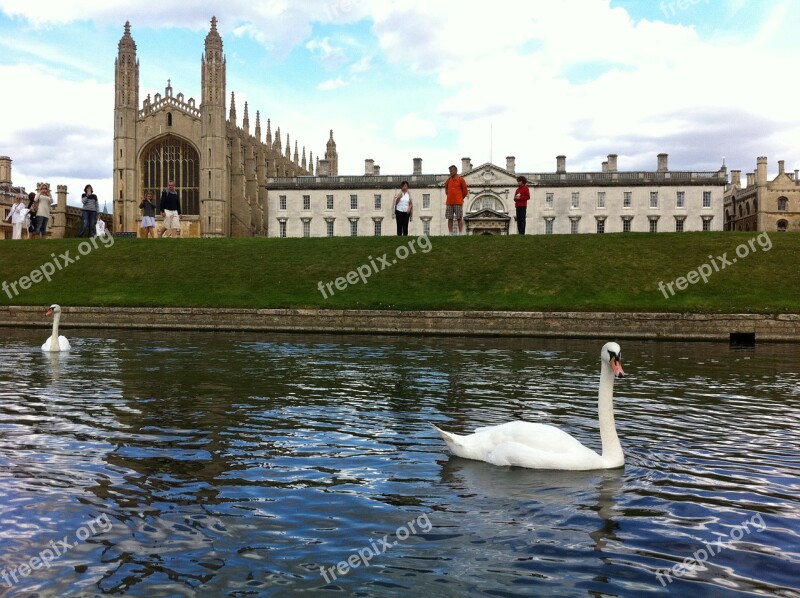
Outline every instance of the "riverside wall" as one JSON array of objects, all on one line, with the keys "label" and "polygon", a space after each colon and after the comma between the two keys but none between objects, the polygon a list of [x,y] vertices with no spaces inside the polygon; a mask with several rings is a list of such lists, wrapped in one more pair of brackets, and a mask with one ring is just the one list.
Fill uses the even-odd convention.
[{"label": "riverside wall", "polygon": [[[754,341],[800,342],[800,314],[728,314],[561,312],[344,310],[316,309],[257,309],[76,307],[62,306],[61,328],[105,328],[223,330],[373,334],[562,337],[616,339],[632,338],[662,340],[731,341],[731,335],[750,335]],[[45,308],[28,306],[0,306],[0,327],[51,327],[51,319],[45,316]]]}]

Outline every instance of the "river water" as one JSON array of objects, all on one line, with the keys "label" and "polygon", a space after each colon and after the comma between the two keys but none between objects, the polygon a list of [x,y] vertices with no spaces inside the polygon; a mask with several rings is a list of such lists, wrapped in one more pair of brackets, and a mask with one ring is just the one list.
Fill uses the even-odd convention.
[{"label": "river water", "polygon": [[449,456],[430,424],[459,432],[516,419],[556,424],[599,451],[596,405],[601,342],[593,340],[379,337],[173,332],[65,330],[73,351],[55,356],[39,351],[47,331],[2,330],[0,344],[0,596],[282,596],[286,595],[475,596],[800,596],[800,345],[762,345],[738,350],[725,344],[622,341],[624,378],[615,383],[616,420],[627,461],[623,469],[594,472],[551,472],[499,467]]}]

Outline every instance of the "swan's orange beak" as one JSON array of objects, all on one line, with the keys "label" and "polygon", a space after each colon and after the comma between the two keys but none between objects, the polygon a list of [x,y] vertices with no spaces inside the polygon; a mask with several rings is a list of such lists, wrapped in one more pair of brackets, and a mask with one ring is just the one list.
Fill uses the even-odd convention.
[{"label": "swan's orange beak", "polygon": [[625,375],[619,362],[615,356],[611,356],[610,363],[614,376],[621,379]]},{"label": "swan's orange beak", "polygon": [[52,308],[49,308],[46,313],[46,316],[50,316],[53,315],[54,311]]}]

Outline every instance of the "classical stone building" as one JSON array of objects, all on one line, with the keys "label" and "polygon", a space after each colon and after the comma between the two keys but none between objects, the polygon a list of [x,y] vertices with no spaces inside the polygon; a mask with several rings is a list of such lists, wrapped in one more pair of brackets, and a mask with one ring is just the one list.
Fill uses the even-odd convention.
[{"label": "classical stone building", "polygon": [[[256,112],[253,133],[250,129],[249,106],[244,104],[241,126],[237,125],[235,97],[231,92],[230,108],[226,115],[226,61],[216,19],[212,18],[201,62],[201,98],[198,106],[194,98],[185,98],[183,93],[175,93],[169,81],[163,95],[148,96],[139,104],[139,65],[136,46],[127,21],[119,44],[115,67],[113,210],[116,231],[136,232],[140,230],[141,213],[138,207],[146,192],[152,191],[157,200],[168,179],[174,179],[182,201],[182,234],[186,236],[216,237],[266,235],[268,230],[266,177],[290,177],[314,175],[314,156],[303,147],[301,156],[296,140],[293,148],[288,133],[284,147],[279,127],[273,135],[269,119],[263,139],[260,113]],[[337,175],[338,158],[331,130],[324,159],[318,161],[318,172]]]},{"label": "classical stone building", "polygon": [[768,179],[768,158],[763,156],[757,158],[755,171],[746,174],[746,187],[741,186],[741,170],[731,170],[731,183],[726,187],[724,197],[725,229],[737,231],[800,232],[800,180],[796,169],[793,174],[785,172],[783,159],[778,161],[779,172],[773,180]]},{"label": "classical stone building", "polygon": [[[514,157],[507,157],[505,168],[489,163],[474,168],[469,158],[462,158],[461,173],[468,183],[469,193],[464,206],[465,234],[511,234],[516,232],[513,197],[519,173],[525,175],[532,190],[527,212],[527,234],[698,231],[723,229],[722,206],[727,174],[725,166],[712,172],[669,171],[667,154],[658,154],[657,169],[652,171],[617,171],[617,155],[611,154],[596,172],[567,172],[565,156],[557,156],[555,172],[516,173]],[[360,176],[324,176],[273,177],[268,180],[269,237],[394,235],[393,198],[403,180],[409,181],[415,208],[409,230],[410,234],[446,235],[444,182],[448,174],[422,174],[422,159],[415,157],[411,174],[382,175],[372,159],[365,160],[365,174]]]}]

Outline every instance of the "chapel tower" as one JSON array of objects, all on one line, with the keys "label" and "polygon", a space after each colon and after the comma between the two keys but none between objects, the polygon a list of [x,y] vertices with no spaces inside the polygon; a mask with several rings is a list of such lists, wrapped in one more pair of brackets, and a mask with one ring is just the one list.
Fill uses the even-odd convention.
[{"label": "chapel tower", "polygon": [[113,180],[114,230],[137,230],[138,204],[135,200],[136,186],[136,136],[137,114],[139,103],[139,64],[136,54],[136,45],[130,33],[130,23],[126,21],[123,34],[118,46],[118,55],[115,62],[115,79]]},{"label": "chapel tower", "polygon": [[226,237],[230,235],[229,205],[224,198],[230,197],[229,180],[226,169],[227,142],[225,105],[226,95],[226,61],[221,37],[217,30],[217,18],[212,16],[210,30],[205,39],[205,49],[202,61],[202,100],[200,108],[202,116],[200,146],[200,226],[203,237]]}]

